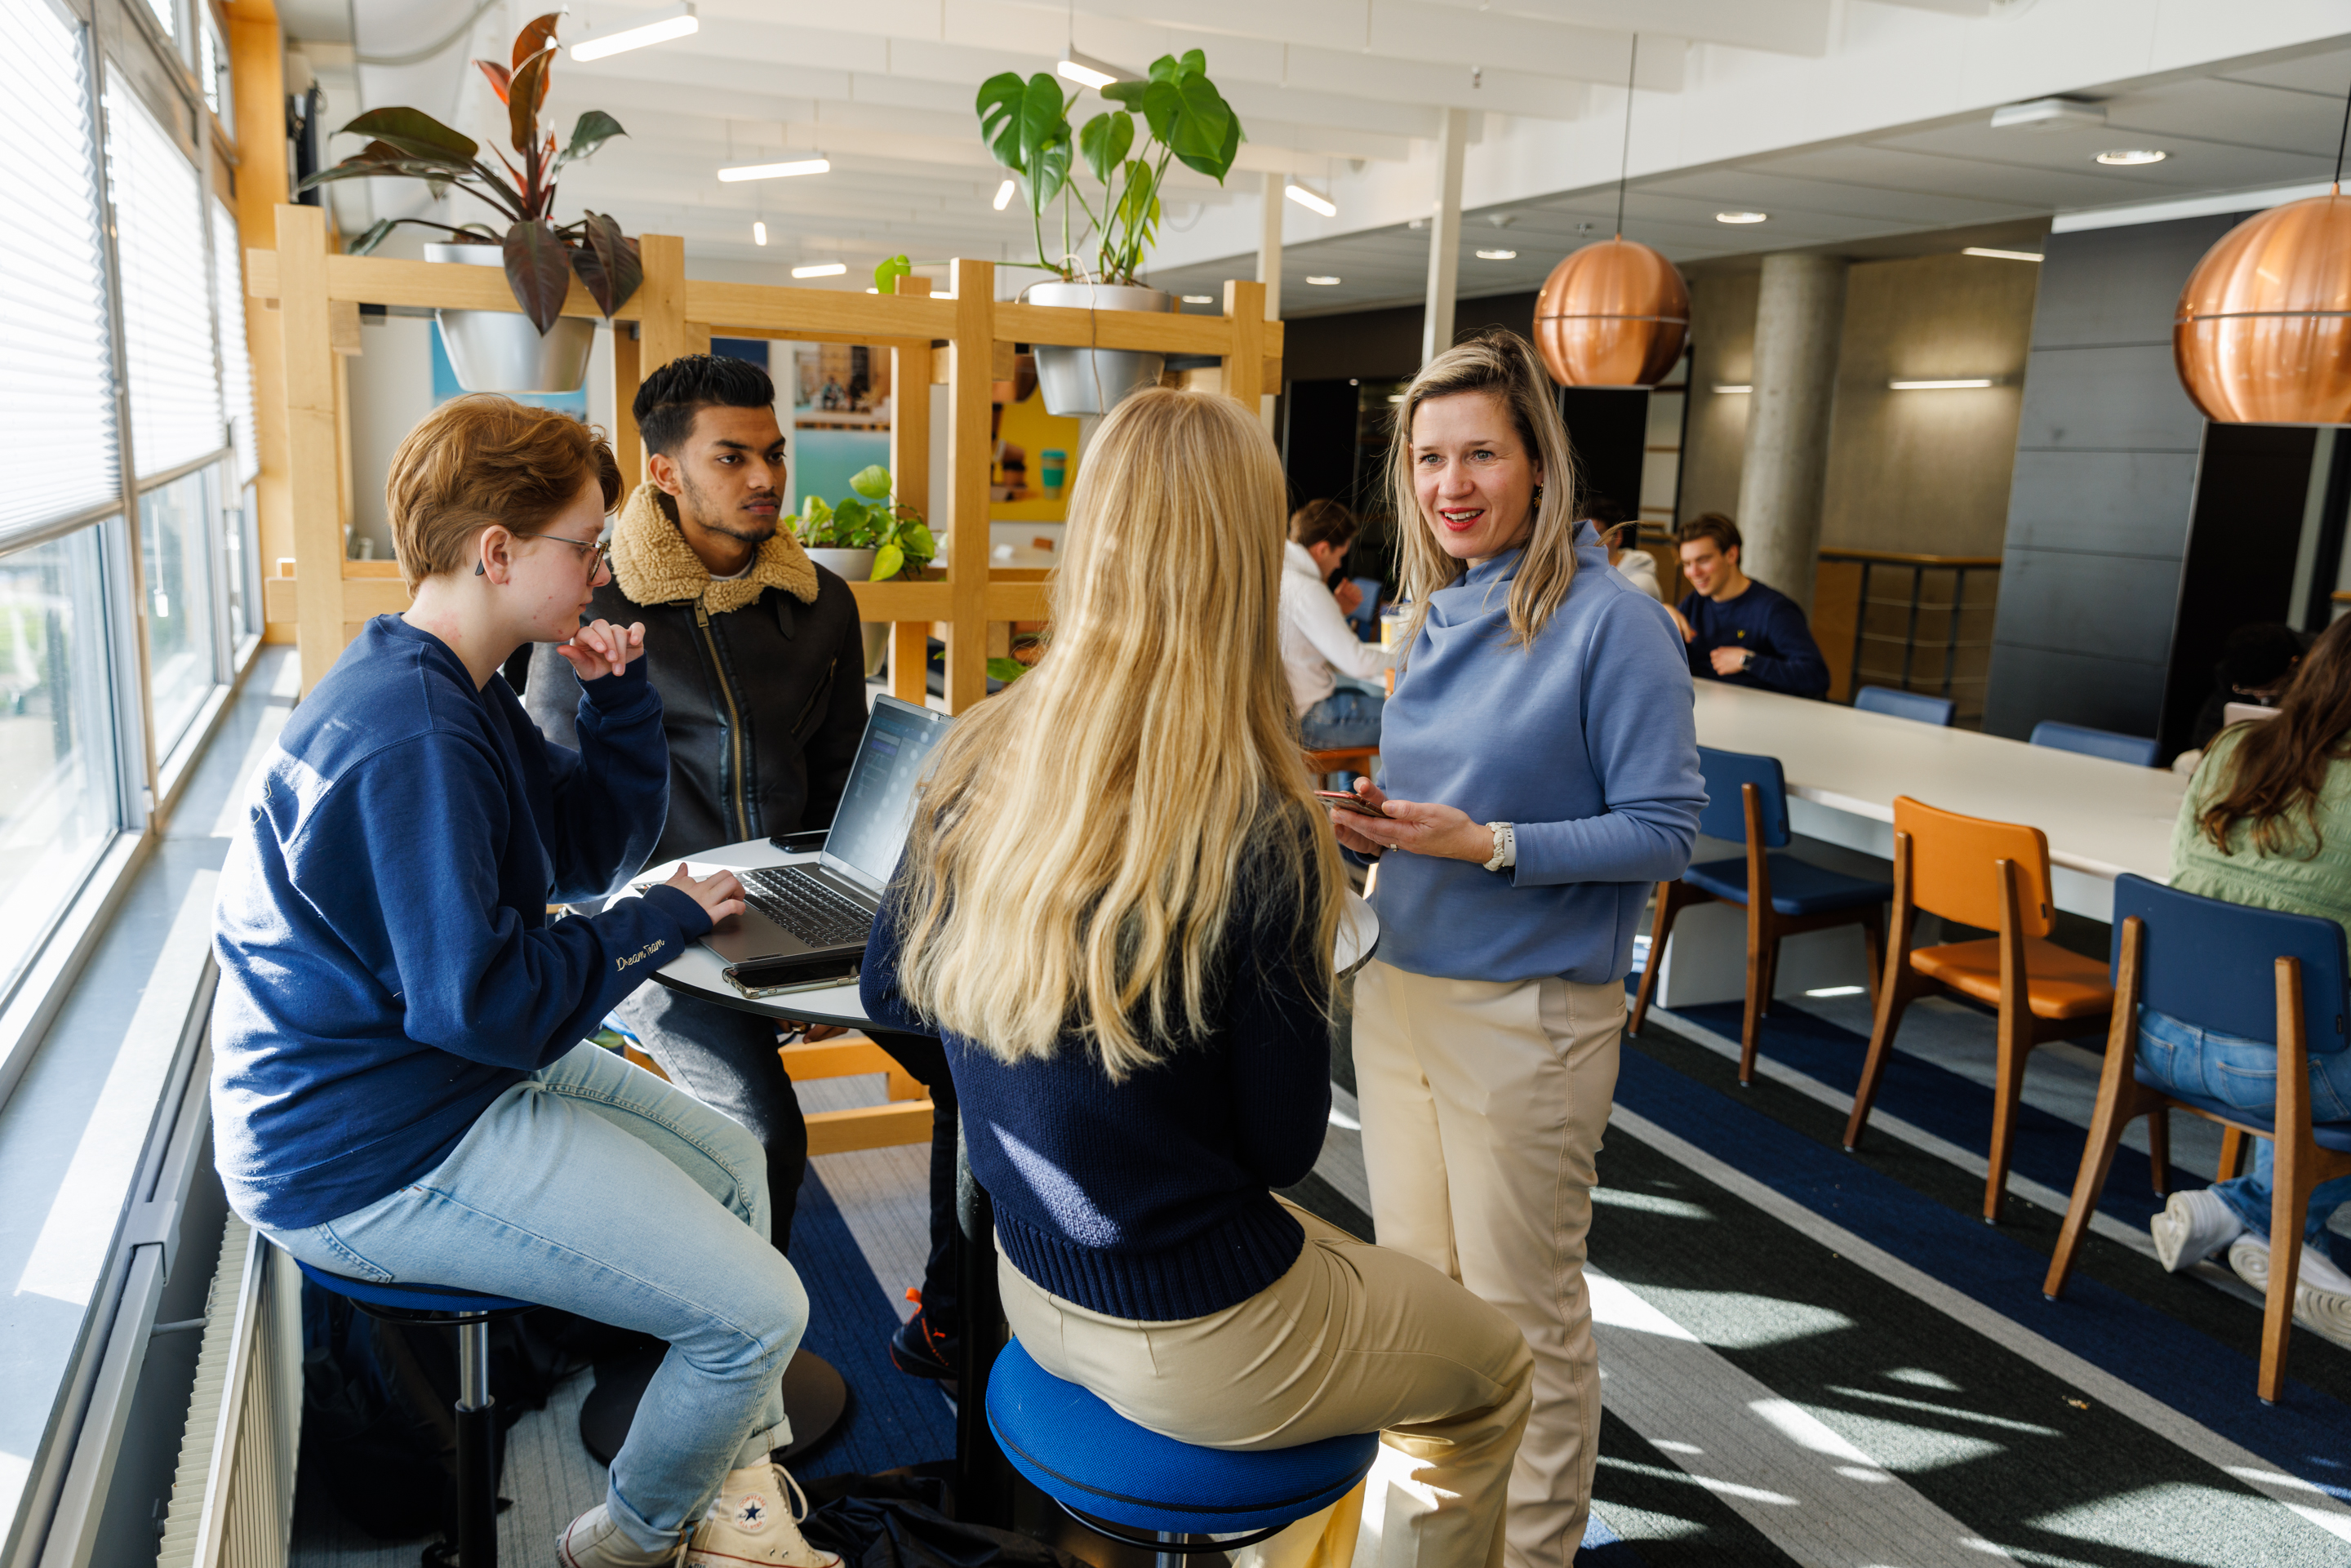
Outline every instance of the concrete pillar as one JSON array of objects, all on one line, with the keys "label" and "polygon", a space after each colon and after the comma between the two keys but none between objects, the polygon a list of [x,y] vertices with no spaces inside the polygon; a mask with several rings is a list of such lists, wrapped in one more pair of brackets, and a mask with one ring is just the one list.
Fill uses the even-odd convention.
[{"label": "concrete pillar", "polygon": [[1464,154],[1468,136],[1468,112],[1457,108],[1446,110],[1437,145],[1438,183],[1429,225],[1430,246],[1424,325],[1422,361],[1424,365],[1453,344],[1459,247],[1461,234]]},{"label": "concrete pillar", "polygon": [[1790,596],[1809,613],[1812,607],[1848,263],[1842,257],[1786,254],[1764,257],[1756,323],[1752,382],[1737,519],[1745,542],[1740,565],[1749,575]]},{"label": "concrete pillar", "polygon": [[1263,176],[1260,243],[1257,261],[1257,280],[1265,285],[1265,317],[1269,321],[1281,319],[1283,226],[1288,175],[1269,172]]}]

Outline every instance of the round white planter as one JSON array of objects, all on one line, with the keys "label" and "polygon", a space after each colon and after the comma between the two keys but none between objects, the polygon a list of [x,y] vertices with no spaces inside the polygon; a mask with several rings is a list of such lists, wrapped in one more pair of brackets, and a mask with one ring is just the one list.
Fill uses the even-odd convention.
[{"label": "round white planter", "polygon": [[[812,560],[833,571],[852,584],[869,580],[876,553],[873,549],[810,547],[806,551]],[[887,657],[889,625],[885,622],[861,622],[866,674],[870,677],[879,673]]]},{"label": "round white planter", "polygon": [[[561,317],[543,338],[527,316],[508,311],[442,309],[435,312],[456,380],[467,392],[561,393],[578,391],[584,382],[596,324],[591,318]],[[426,260],[444,264],[504,267],[503,249],[492,245],[427,244]]]}]

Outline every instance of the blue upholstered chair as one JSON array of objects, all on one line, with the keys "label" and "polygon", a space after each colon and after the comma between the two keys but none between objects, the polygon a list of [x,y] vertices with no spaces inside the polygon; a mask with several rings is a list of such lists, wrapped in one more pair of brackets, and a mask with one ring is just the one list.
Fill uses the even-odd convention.
[{"label": "blue upholstered chair", "polygon": [[1771,999],[1781,943],[1787,936],[1844,925],[1861,925],[1867,951],[1868,982],[1875,992],[1881,955],[1883,909],[1893,894],[1891,883],[1844,875],[1778,852],[1792,841],[1783,770],[1778,758],[1699,747],[1699,762],[1708,798],[1699,823],[1702,834],[1745,844],[1746,856],[1691,866],[1678,881],[1659,883],[1648,956],[1627,1029],[1637,1034],[1652,999],[1669,934],[1680,910],[1704,902],[1723,901],[1747,910],[1747,966],[1740,1082],[1750,1082],[1760,1040],[1760,1020]]},{"label": "blue upholstered chair", "polygon": [[1360,591],[1362,597],[1355,612],[1348,618],[1358,638],[1364,641],[1377,641],[1379,633],[1377,617],[1384,584],[1378,577],[1356,577],[1349,580]]},{"label": "blue upholstered chair", "polygon": [[[2307,1058],[2348,1049],[2346,931],[2335,920],[2251,907],[2177,891],[2128,873],[2116,881],[2112,957],[2116,1000],[2099,1092],[2073,1196],[2043,1288],[2053,1300],[2064,1290],[2079,1242],[2094,1214],[2124,1128],[2141,1113],[2160,1119],[2177,1108],[2218,1123],[2225,1129],[2219,1176],[2235,1176],[2252,1137],[2274,1143],[2271,1259],[2257,1390],[2263,1402],[2274,1402],[2282,1389],[2307,1199],[2316,1183],[2351,1173],[2351,1123],[2312,1124]],[[2277,1104],[2271,1119],[2153,1084],[2137,1069],[2137,1012],[2141,1005],[2204,1029],[2277,1044]]]},{"label": "blue upholstered chair", "polygon": [[2067,750],[2142,767],[2156,767],[2158,743],[2156,739],[2051,720],[2038,723],[2030,735],[2030,745]]},{"label": "blue upholstered chair", "polygon": [[459,1396],[455,1407],[457,1462],[455,1562],[463,1568],[497,1568],[497,1416],[489,1389],[488,1324],[536,1309],[529,1301],[426,1284],[383,1284],[332,1273],[296,1259],[303,1277],[322,1290],[350,1299],[362,1312],[389,1321],[452,1326],[456,1332],[459,1353]]},{"label": "blue upholstered chair", "polygon": [[1120,1416],[1095,1395],[1043,1371],[1015,1339],[998,1354],[987,1386],[986,1411],[990,1429],[1011,1465],[1080,1521],[1116,1541],[1155,1552],[1163,1566],[1190,1555],[1227,1552],[1260,1541],[1339,1500],[1366,1475],[1379,1446],[1377,1434],[1336,1437],[1289,1448],[1240,1452],[1194,1446],[1152,1433]]},{"label": "blue upholstered chair", "polygon": [[1873,685],[1863,686],[1854,697],[1852,706],[1857,710],[1908,719],[1939,727],[1950,727],[1955,715],[1955,705],[1951,700],[1921,693],[1904,691]]}]

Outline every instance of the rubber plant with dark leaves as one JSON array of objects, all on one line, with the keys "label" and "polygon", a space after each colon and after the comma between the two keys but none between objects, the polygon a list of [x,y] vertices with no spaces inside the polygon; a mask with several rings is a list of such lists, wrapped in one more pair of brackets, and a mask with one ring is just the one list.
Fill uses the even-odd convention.
[{"label": "rubber plant with dark leaves", "polygon": [[551,221],[560,170],[591,154],[624,130],[611,115],[594,109],[579,116],[567,146],[538,123],[555,57],[559,13],[538,16],[516,37],[509,64],[475,59],[507,112],[511,143],[519,162],[496,149],[488,150],[504,172],[485,161],[480,144],[418,110],[400,107],[369,110],[342,129],[371,139],[360,152],[304,182],[304,188],[351,178],[412,178],[425,181],[436,198],[452,186],[469,193],[496,210],[508,224],[502,238],[486,224],[454,225],[420,218],[381,219],[349,247],[350,254],[367,255],[401,224],[442,230],[458,243],[498,243],[513,297],[543,336],[559,318],[575,273],[607,319],[634,294],[643,277],[637,245],[609,214],[590,212],[567,225]]}]

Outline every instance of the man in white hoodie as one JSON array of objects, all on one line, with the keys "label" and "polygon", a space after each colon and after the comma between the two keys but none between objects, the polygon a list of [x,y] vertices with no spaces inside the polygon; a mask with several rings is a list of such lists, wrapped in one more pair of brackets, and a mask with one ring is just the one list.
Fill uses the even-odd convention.
[{"label": "man in white hoodie", "polygon": [[1394,652],[1358,640],[1341,602],[1326,583],[1360,528],[1356,517],[1338,501],[1315,499],[1299,509],[1290,519],[1280,598],[1282,659],[1306,747],[1318,750],[1378,746],[1384,697],[1365,685],[1339,684],[1342,675],[1351,682],[1376,683],[1393,666]]}]

